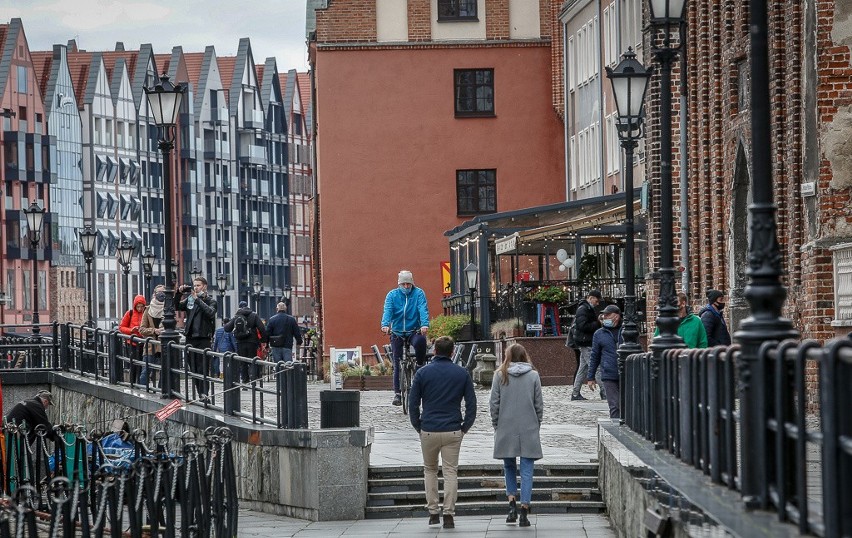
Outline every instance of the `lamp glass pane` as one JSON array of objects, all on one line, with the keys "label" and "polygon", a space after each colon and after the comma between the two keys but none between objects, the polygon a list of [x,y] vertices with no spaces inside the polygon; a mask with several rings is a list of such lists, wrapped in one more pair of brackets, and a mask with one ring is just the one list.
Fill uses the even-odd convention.
[{"label": "lamp glass pane", "polygon": [[471,262],[465,269],[465,273],[468,285],[468,289],[475,289],[477,284],[478,270],[476,266]]},{"label": "lamp glass pane", "polygon": [[631,103],[629,98],[631,81],[628,77],[620,76],[613,76],[611,79],[613,92],[618,115],[621,118],[630,114],[630,110],[627,106]]},{"label": "lamp glass pane", "polygon": [[647,76],[635,76],[632,80],[629,97],[630,103],[629,113],[632,118],[641,118],[644,101],[644,97],[649,80]]},{"label": "lamp glass pane", "polygon": [[146,87],[146,93],[149,105],[149,110],[154,119],[154,123],[159,126],[163,126],[163,108],[160,99],[162,92],[157,92],[153,90],[148,90]]},{"label": "lamp glass pane", "polygon": [[651,17],[654,19],[678,20],[682,18],[685,0],[650,0],[649,5],[651,12]]},{"label": "lamp glass pane", "polygon": [[84,231],[79,233],[81,244],[81,249],[84,254],[90,255],[94,253],[95,245],[97,236],[91,229],[87,229]]}]

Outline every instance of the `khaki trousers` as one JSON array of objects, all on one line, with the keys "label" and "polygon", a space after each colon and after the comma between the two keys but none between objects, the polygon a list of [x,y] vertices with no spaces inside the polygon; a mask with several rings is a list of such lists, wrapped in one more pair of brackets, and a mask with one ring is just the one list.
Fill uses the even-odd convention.
[{"label": "khaki trousers", "polygon": [[463,436],[461,430],[447,432],[431,432],[421,431],[420,437],[424,463],[424,477],[427,506],[430,514],[439,514],[438,469],[438,457],[440,453],[444,484],[443,515],[454,515],[457,497],[458,481],[457,471],[461,444]]}]

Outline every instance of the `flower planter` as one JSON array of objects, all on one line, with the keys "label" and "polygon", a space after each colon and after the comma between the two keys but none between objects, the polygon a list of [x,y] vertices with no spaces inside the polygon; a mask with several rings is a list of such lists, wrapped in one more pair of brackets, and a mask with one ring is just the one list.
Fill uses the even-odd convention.
[{"label": "flower planter", "polygon": [[343,389],[364,391],[367,390],[393,390],[393,384],[392,376],[384,375],[382,376],[351,376],[343,379]]}]

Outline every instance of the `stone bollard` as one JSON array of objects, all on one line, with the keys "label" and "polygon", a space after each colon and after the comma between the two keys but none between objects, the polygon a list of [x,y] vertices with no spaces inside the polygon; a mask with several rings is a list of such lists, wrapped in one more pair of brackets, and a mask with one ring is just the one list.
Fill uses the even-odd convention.
[{"label": "stone bollard", "polygon": [[496,355],[487,353],[482,353],[475,356],[477,364],[472,373],[473,382],[481,386],[490,387],[492,383],[497,359]]}]

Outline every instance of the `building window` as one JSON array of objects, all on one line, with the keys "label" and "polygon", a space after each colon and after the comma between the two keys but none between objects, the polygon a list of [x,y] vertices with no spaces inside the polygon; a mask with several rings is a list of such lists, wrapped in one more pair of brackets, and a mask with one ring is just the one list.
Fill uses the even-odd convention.
[{"label": "building window", "polygon": [[490,213],[496,212],[496,169],[486,169],[482,170],[457,170],[457,215],[468,215]]},{"label": "building window", "polygon": [[493,69],[476,69],[464,70],[458,69],[454,71],[455,87],[455,115],[460,116],[494,116],[494,102]]},{"label": "building window", "polygon": [[741,112],[748,110],[750,103],[750,91],[749,68],[748,62],[744,60],[737,62],[737,78],[738,100],[738,110]]},{"label": "building window", "polygon": [[477,0],[438,0],[437,6],[438,8],[438,21],[467,20],[477,20]]},{"label": "building window", "polygon": [[28,75],[26,66],[17,66],[17,89],[18,93],[27,93],[27,77]]}]

